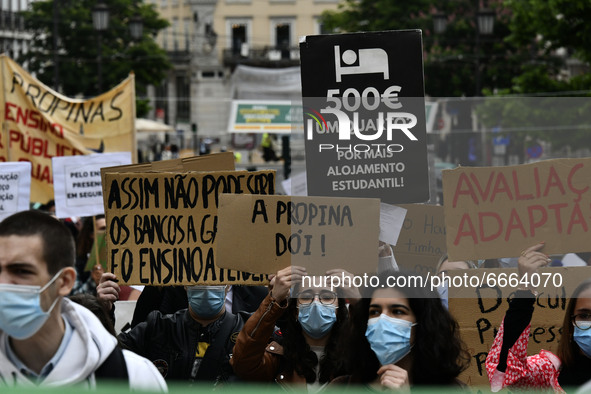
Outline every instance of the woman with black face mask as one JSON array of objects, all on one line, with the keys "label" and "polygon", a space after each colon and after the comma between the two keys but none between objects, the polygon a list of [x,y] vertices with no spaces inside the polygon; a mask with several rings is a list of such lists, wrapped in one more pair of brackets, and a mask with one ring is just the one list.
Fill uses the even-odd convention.
[{"label": "woman with black face mask", "polygon": [[[263,382],[276,382],[282,385],[293,384],[306,387],[310,391],[317,391],[337,375],[336,345],[341,326],[347,318],[347,308],[343,298],[339,298],[339,294],[327,287],[302,286],[301,279],[307,274],[304,267],[291,266],[279,271],[272,280],[272,289],[257,311],[248,320],[238,336],[231,362],[237,376],[245,380]],[[281,332],[275,328],[276,323],[282,315],[285,320]],[[294,292],[290,299],[290,287]]]},{"label": "woman with black face mask", "polygon": [[[344,352],[347,374],[336,379],[330,384],[356,384],[368,386],[378,391],[387,389],[396,390],[403,390],[422,385],[451,385],[459,388],[466,386],[456,378],[467,366],[470,358],[460,337],[458,324],[443,305],[437,293],[425,287],[417,286],[411,275],[390,271],[378,275],[381,284],[391,284],[383,287],[367,288],[367,292],[361,300],[350,308],[350,317],[347,335],[343,335],[340,347]],[[396,287],[388,287],[395,283]]]},{"label": "woman with black face mask", "polygon": [[[493,393],[505,387],[519,387],[529,389],[552,389],[558,392],[563,392],[563,387],[571,387],[580,386],[591,378],[591,279],[587,279],[575,289],[569,301],[565,312],[557,354],[544,350],[533,356],[527,356],[527,348],[530,332],[530,325],[537,293],[535,287],[531,286],[517,289],[507,312],[486,360],[487,371]],[[539,243],[523,251],[518,261],[518,269],[520,276],[520,283],[525,283],[522,278],[531,278],[540,268],[548,265],[550,258],[540,251],[545,243]]]}]

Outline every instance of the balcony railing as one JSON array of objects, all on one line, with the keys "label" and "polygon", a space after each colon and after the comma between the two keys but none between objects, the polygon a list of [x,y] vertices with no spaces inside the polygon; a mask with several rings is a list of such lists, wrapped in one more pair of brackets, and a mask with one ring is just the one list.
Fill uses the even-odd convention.
[{"label": "balcony railing", "polygon": [[239,64],[258,66],[277,67],[299,65],[299,47],[277,47],[273,46],[257,47],[250,47],[244,44],[239,48],[231,48],[223,50],[223,58],[224,66],[233,67]]},{"label": "balcony railing", "polygon": [[18,13],[9,11],[0,11],[0,30],[24,31],[24,20],[23,16]]}]

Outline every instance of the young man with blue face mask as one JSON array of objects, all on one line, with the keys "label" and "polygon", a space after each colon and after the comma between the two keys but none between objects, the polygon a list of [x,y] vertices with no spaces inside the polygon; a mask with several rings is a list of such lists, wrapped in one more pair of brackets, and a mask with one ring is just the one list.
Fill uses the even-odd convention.
[{"label": "young man with blue face mask", "polygon": [[0,222],[0,385],[29,387],[39,385],[55,386],[76,385],[93,389],[102,378],[126,378],[130,388],[159,391],[166,391],[166,384],[158,372],[149,361],[132,353],[118,349],[116,339],[106,331],[96,316],[83,307],[64,298],[72,289],[76,276],[74,266],[74,244],[70,231],[56,219],[44,213],[33,211],[16,213]]},{"label": "young man with blue face mask", "polygon": [[[160,311],[152,311],[144,322],[140,323],[127,333],[122,333],[118,337],[123,347],[151,360],[167,381],[212,382],[216,384],[234,380],[234,375],[229,362],[237,336],[248,316],[243,313],[233,314],[225,308],[227,286],[187,286],[188,308],[164,316]],[[108,300],[116,299],[119,291],[115,275],[108,273],[104,273],[98,289],[99,297]]]}]

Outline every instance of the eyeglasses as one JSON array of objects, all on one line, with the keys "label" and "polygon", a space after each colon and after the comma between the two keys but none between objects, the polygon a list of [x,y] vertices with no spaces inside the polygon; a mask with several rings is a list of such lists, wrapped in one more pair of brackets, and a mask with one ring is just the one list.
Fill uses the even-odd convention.
[{"label": "eyeglasses", "polygon": [[311,304],[317,296],[321,304],[332,304],[337,298],[337,293],[327,290],[323,290],[317,293],[311,290],[306,290],[299,293],[297,297],[298,304],[303,305],[307,304]]},{"label": "eyeglasses", "polygon": [[571,317],[573,324],[577,327],[582,330],[587,330],[591,328],[591,314],[589,313],[579,313],[581,314],[572,315]]}]

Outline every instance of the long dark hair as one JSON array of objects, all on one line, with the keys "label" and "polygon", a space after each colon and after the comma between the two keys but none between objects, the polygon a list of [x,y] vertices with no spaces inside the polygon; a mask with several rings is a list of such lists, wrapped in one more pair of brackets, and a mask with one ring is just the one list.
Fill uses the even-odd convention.
[{"label": "long dark hair", "polygon": [[[385,284],[388,277],[395,278],[391,279],[391,283],[401,277],[406,278],[407,286],[394,288],[399,291],[408,299],[409,305],[416,318],[414,344],[411,352],[412,362],[412,367],[408,374],[413,385],[437,385],[454,384],[458,375],[469,366],[470,357],[459,334],[459,327],[456,321],[443,306],[439,297],[428,289],[415,284],[413,277],[418,276],[405,273],[390,271],[379,275],[380,283]],[[352,376],[352,381],[360,383],[370,383],[376,379],[380,364],[375,354],[372,350],[365,336],[369,314],[369,308],[373,292],[380,288],[371,288],[359,302],[350,308],[350,325],[346,336],[342,336],[347,370]]]},{"label": "long dark hair", "polygon": [[573,339],[574,328],[571,317],[574,313],[575,307],[578,299],[581,293],[591,287],[591,278],[584,281],[576,287],[567,305],[563,321],[561,338],[558,347],[557,352],[559,357],[562,362],[562,368],[567,367],[573,367],[575,363],[575,355],[581,350],[577,344]]},{"label": "long dark hair", "polygon": [[[329,338],[325,347],[324,355],[319,361],[316,355],[310,348],[305,339],[302,328],[297,319],[298,312],[297,303],[297,299],[291,298],[286,313],[286,325],[283,334],[283,343],[285,363],[285,371],[288,373],[294,372],[304,377],[308,383],[312,383],[316,381],[316,376],[315,367],[319,364],[319,373],[318,377],[320,383],[325,383],[340,375],[341,366],[342,364],[337,351],[337,347],[341,330],[348,317],[348,313],[346,303],[344,298],[340,297],[340,291],[337,289],[338,301],[338,308],[336,312],[336,321],[331,330]],[[299,289],[296,285],[296,294]]]}]

